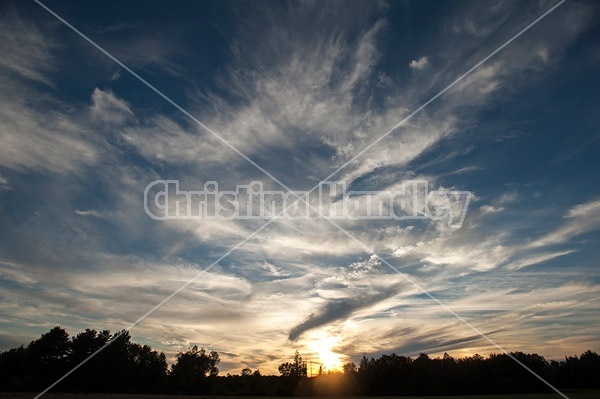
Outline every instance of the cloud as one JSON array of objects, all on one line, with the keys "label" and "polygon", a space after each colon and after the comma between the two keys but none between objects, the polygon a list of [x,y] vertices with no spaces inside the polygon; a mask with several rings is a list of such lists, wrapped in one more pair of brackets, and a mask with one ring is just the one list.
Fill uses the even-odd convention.
[{"label": "cloud", "polygon": [[80,106],[68,104],[49,95],[34,83],[43,83],[47,85],[55,86],[50,77],[55,70],[56,53],[60,47],[55,42],[54,33],[44,33],[40,27],[31,21],[22,19],[15,11],[6,11],[0,18],[5,23],[0,23],[0,30],[6,31],[1,35],[7,39],[0,44],[2,52],[7,55],[0,62],[0,66],[18,75],[16,79],[0,79],[0,103],[4,105],[0,109],[0,139],[3,144],[0,149],[0,165],[19,171],[28,170],[42,170],[61,173],[73,173],[81,166],[95,163],[103,146],[97,141],[90,130],[89,121]]},{"label": "cloud", "polygon": [[530,242],[527,246],[529,248],[536,248],[565,243],[574,237],[600,228],[600,200],[595,200],[575,206],[568,211],[564,219],[564,223],[553,231],[545,235]]},{"label": "cloud", "polygon": [[422,70],[429,66],[429,60],[427,56],[423,56],[417,60],[412,60],[409,64],[410,69]]},{"label": "cloud", "polygon": [[112,74],[110,80],[117,80],[121,78],[121,70],[119,69]]},{"label": "cloud", "polygon": [[[590,231],[600,228],[600,201],[595,200],[575,206],[566,212],[561,224],[551,231],[538,237],[534,237],[528,242],[508,242],[512,236],[505,233],[485,234],[477,233],[485,226],[469,225],[468,220],[466,228],[451,234],[441,234],[428,240],[417,240],[395,248],[394,255],[400,258],[417,259],[422,262],[438,265],[444,265],[474,270],[491,270],[504,266],[511,270],[518,270],[528,266],[536,265],[552,259],[574,253],[575,249],[570,249],[558,251],[536,251],[540,248],[548,248],[555,245],[568,243],[572,238]],[[482,205],[478,217],[498,213],[505,208],[488,205]],[[514,193],[509,196],[502,194],[495,203],[510,204],[517,197]],[[471,212],[471,221],[475,217]]]},{"label": "cloud", "polygon": [[10,188],[8,179],[1,175],[0,176],[0,189],[8,189]]},{"label": "cloud", "polygon": [[522,257],[516,261],[509,264],[505,267],[511,270],[518,270],[530,266],[545,262],[552,259],[570,254],[576,251],[574,250],[567,250],[565,251],[540,253],[529,256]]},{"label": "cloud", "polygon": [[500,212],[505,208],[500,207],[496,207],[489,205],[484,205],[480,207],[480,212],[481,210],[482,214],[488,214]]},{"label": "cloud", "polygon": [[4,143],[0,149],[0,165],[16,170],[31,169],[45,170],[62,173],[75,171],[82,165],[94,163],[98,155],[99,148],[93,145],[87,126],[80,124],[79,117],[74,114],[68,114],[60,109],[60,104],[38,104],[31,106],[29,101],[14,97],[18,90],[18,85],[7,85],[0,83],[0,103],[10,103],[11,107],[0,107],[0,140]]},{"label": "cloud", "polygon": [[88,216],[101,217],[101,215],[99,212],[92,210],[74,210],[75,214],[82,216]]},{"label": "cloud", "polygon": [[104,91],[98,88],[95,88],[92,94],[92,105],[90,109],[92,117],[102,122],[120,125],[134,115],[127,103],[123,100],[118,98],[109,90]]},{"label": "cloud", "polygon": [[280,276],[281,274],[281,270],[271,263],[265,260],[263,264],[264,269],[269,273],[275,276]]},{"label": "cloud", "polygon": [[392,296],[397,293],[396,289],[392,288],[386,291],[377,293],[363,297],[355,297],[332,300],[328,302],[318,310],[316,314],[312,314],[305,320],[293,328],[289,334],[289,339],[293,341],[297,340],[301,335],[307,331],[350,316],[352,313],[363,308],[375,305],[379,302]]},{"label": "cloud", "polygon": [[237,155],[213,136],[194,125],[190,125],[188,121],[180,122],[163,115],[156,115],[140,125],[130,125],[124,128],[122,134],[125,140],[135,147],[140,154],[150,161],[164,163],[171,165],[206,165],[230,159]]},{"label": "cloud", "polygon": [[39,338],[32,335],[29,337],[24,337],[23,333],[14,333],[12,334],[0,333],[0,348],[16,348],[22,345],[25,345],[29,339],[34,340],[32,339]]},{"label": "cloud", "polygon": [[50,75],[54,70],[54,52],[59,46],[51,35],[46,35],[38,25],[30,20],[21,17],[15,9],[9,6],[0,13],[0,35],[4,38],[0,44],[0,51],[3,55],[0,60],[0,68],[10,72],[21,78],[54,86]]}]

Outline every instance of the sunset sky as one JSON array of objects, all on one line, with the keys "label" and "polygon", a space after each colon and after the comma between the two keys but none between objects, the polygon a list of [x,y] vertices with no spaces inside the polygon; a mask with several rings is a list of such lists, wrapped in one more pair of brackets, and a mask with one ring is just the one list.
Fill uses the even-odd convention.
[{"label": "sunset sky", "polygon": [[[25,344],[57,324],[74,334],[86,328],[119,330],[127,327],[262,226],[267,220],[152,220],[144,210],[144,190],[154,179],[179,180],[182,188],[199,191],[210,180],[226,191],[258,180],[268,190],[284,190],[253,163],[293,190],[309,190],[348,161],[352,161],[331,178],[354,190],[395,191],[407,180],[427,180],[431,190],[467,190],[473,194],[461,229],[449,228],[444,220],[335,220],[348,235],[325,219],[274,220],[129,331],[134,340],[164,351],[169,358],[195,344],[220,353],[220,373],[238,373],[245,367],[271,374],[297,350],[306,358],[332,369],[361,357],[386,353],[466,356],[500,351],[449,311],[455,312],[507,351],[535,352],[553,360],[589,349],[600,352],[600,22],[600,5],[593,1],[566,1],[360,156],[352,158],[553,7],[560,1],[320,1],[292,2],[268,1],[89,1],[41,0],[43,4],[144,80],[146,84],[34,1],[3,1],[0,10],[0,351]],[[434,302],[421,288],[448,308]]]}]

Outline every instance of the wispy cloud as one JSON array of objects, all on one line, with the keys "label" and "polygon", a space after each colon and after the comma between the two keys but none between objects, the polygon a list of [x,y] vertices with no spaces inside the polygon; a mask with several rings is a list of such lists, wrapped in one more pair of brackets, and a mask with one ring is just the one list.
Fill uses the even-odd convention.
[{"label": "wispy cloud", "polygon": [[102,215],[98,212],[93,210],[75,210],[74,213],[80,216],[92,216],[99,217]]},{"label": "wispy cloud", "polygon": [[528,247],[532,248],[543,247],[564,243],[572,238],[587,232],[600,228],[600,200],[590,201],[590,202],[578,205],[569,210],[564,219],[563,224],[553,231],[529,243]]},{"label": "wispy cloud", "polygon": [[110,90],[104,91],[98,88],[95,88],[92,94],[92,105],[90,109],[93,118],[105,123],[123,124],[127,118],[133,117],[133,113],[127,103],[123,100],[116,97]]},{"label": "wispy cloud", "polygon": [[52,51],[59,47],[58,42],[51,36],[46,35],[37,24],[21,16],[15,7],[9,5],[0,12],[0,33],[3,38],[0,48],[3,56],[0,62],[0,68],[14,76],[23,77],[33,81],[52,86],[52,80],[50,76],[55,69],[54,65],[55,57]]},{"label": "wispy cloud", "polygon": [[0,175],[0,189],[8,189],[10,188],[8,179]]}]

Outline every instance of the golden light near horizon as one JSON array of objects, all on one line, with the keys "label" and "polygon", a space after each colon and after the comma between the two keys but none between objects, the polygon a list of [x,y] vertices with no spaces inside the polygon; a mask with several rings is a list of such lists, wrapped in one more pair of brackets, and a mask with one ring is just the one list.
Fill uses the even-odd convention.
[{"label": "golden light near horizon", "polygon": [[339,339],[326,334],[325,333],[311,335],[308,347],[311,351],[316,353],[318,357],[318,360],[326,371],[338,371],[342,370],[343,364],[343,355],[336,353],[332,350],[338,343]]}]

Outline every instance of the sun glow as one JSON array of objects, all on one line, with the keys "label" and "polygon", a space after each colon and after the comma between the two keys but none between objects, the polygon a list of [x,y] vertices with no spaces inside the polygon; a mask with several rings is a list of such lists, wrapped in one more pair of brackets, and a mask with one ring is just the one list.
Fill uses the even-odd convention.
[{"label": "sun glow", "polygon": [[319,335],[318,337],[314,337],[310,344],[310,348],[317,354],[319,362],[323,364],[324,371],[341,371],[343,364],[343,360],[342,355],[332,351],[332,349],[338,343],[339,339],[326,335]]}]

